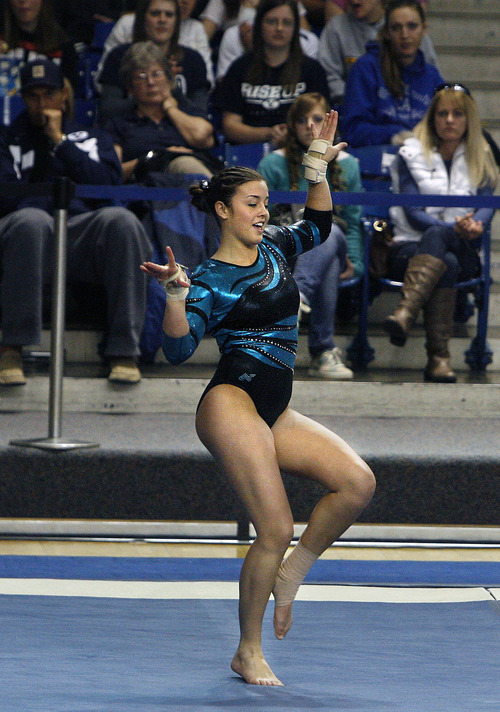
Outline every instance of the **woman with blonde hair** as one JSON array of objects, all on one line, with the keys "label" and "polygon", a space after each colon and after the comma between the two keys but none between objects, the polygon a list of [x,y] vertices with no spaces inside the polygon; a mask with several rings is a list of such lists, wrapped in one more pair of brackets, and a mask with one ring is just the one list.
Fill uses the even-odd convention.
[{"label": "woman with blonde hair", "polygon": [[[489,227],[494,211],[488,208],[480,208],[474,211],[465,208],[397,207],[390,208],[395,243],[390,255],[390,278],[403,281],[403,298],[394,313],[385,320],[384,327],[394,345],[403,346],[412,325],[423,306],[428,360],[424,372],[425,380],[437,382],[456,382],[456,376],[449,363],[448,341],[452,333],[457,282],[475,277],[480,271],[479,247],[482,233]],[[457,82],[438,86],[424,118],[415,128],[415,136],[405,140],[392,167],[394,192],[453,195],[491,195],[498,181],[498,171],[490,148],[481,130],[477,107],[467,88]]]}]

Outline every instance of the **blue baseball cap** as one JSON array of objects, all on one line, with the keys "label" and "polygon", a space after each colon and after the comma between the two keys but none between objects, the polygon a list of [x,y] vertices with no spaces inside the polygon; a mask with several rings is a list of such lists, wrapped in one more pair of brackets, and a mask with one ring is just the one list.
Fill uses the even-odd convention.
[{"label": "blue baseball cap", "polygon": [[29,88],[42,86],[56,88],[64,88],[64,82],[63,75],[59,66],[49,59],[41,58],[26,63],[20,70],[21,91]]}]

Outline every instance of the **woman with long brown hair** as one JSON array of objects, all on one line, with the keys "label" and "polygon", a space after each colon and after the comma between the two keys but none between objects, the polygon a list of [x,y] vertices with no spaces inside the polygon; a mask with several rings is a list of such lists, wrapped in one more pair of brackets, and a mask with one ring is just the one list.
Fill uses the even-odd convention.
[{"label": "woman with long brown hair", "polygon": [[438,69],[426,62],[420,47],[427,25],[424,11],[418,0],[391,0],[386,7],[384,23],[379,42],[368,42],[366,53],[355,62],[349,73],[346,84],[341,128],[343,137],[351,147],[396,143],[398,146],[424,115],[437,85],[443,81]]},{"label": "woman with long brown hair", "polygon": [[18,90],[17,82],[21,65],[40,57],[47,57],[60,66],[64,77],[68,80],[74,91],[77,87],[78,77],[78,58],[72,42],[56,20],[50,2],[46,0],[7,0],[3,4],[2,23],[0,33],[0,51],[1,59],[8,59],[11,66],[11,81],[2,76],[3,89],[12,95]]},{"label": "woman with long brown hair", "polygon": [[233,62],[216,90],[215,103],[222,116],[222,128],[227,141],[238,144],[260,142],[270,142],[277,145],[285,132],[287,111],[297,96],[306,92],[318,92],[328,98],[328,89],[325,72],[318,61],[304,55],[301,49],[299,33],[299,18],[296,0],[260,0],[253,26],[253,50]]}]

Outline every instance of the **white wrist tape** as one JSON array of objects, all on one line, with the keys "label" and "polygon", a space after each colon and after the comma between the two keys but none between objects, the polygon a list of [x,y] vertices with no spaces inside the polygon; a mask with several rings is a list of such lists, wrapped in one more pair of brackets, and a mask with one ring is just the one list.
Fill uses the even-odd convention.
[{"label": "white wrist tape", "polygon": [[304,173],[305,179],[310,183],[317,184],[325,181],[328,164],[325,160],[313,157],[306,153],[303,157],[302,163],[305,168]]},{"label": "white wrist tape", "polygon": [[188,281],[184,266],[177,264],[177,271],[169,277],[163,280],[159,280],[159,284],[165,289],[167,300],[176,301],[181,301],[185,299],[189,292],[189,287],[184,287],[177,284],[176,280],[180,277]]},{"label": "white wrist tape", "polygon": [[326,150],[333,144],[325,139],[315,138],[309,146],[308,151],[312,151],[324,155]]}]

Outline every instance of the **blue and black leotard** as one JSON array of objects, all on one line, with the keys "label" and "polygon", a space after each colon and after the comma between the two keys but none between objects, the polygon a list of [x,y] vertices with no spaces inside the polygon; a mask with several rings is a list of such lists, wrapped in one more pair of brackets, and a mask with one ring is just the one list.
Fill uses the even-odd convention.
[{"label": "blue and black leotard", "polygon": [[315,211],[305,208],[303,220],[289,227],[266,226],[256,261],[251,266],[240,266],[209,258],[194,270],[191,277],[191,286],[186,303],[186,315],[191,331],[185,336],[178,339],[163,335],[163,350],[168,361],[178,363],[185,361],[194,351],[206,332],[215,337],[222,356],[214,376],[204,393],[220,383],[230,383],[249,393],[261,417],[271,426],[286,407],[290,398],[298,336],[297,325],[299,294],[287,261],[319,244],[328,236],[331,226],[331,211]]}]

